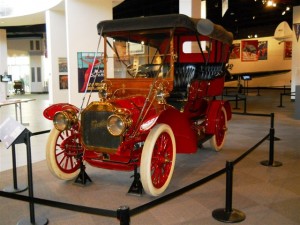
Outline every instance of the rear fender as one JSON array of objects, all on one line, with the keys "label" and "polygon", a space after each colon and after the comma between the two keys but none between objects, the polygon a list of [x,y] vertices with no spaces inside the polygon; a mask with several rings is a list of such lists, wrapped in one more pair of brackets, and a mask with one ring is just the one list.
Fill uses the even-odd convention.
[{"label": "rear fender", "polygon": [[224,107],[226,111],[227,117],[227,121],[231,119],[232,116],[231,107],[228,101],[216,100],[212,100],[214,101],[211,101],[207,110],[207,115],[205,125],[205,133],[210,134],[215,134],[216,122],[218,118],[218,114],[222,107]]},{"label": "rear fender", "polygon": [[43,113],[44,117],[50,120],[53,120],[55,113],[57,112],[66,110],[71,109],[77,113],[79,112],[79,109],[75,106],[71,104],[67,103],[57,103],[59,104],[54,104],[46,108]]}]

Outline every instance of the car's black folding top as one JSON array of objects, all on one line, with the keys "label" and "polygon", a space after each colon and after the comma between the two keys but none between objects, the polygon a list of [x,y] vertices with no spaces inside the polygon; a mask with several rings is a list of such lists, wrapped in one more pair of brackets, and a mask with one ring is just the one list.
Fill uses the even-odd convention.
[{"label": "car's black folding top", "polygon": [[232,33],[229,32],[219,25],[217,25],[208,20],[204,19],[197,19],[191,18],[185,15],[179,14],[167,14],[169,15],[164,15],[144,17],[127,18],[123,19],[111,20],[107,20],[99,22],[97,26],[98,34],[103,35],[121,35],[125,33],[129,33],[137,31],[142,32],[142,31],[161,30],[176,28],[176,32],[182,32],[186,35],[189,33],[197,33],[208,36],[228,44],[231,44],[233,37]]},{"label": "car's black folding top", "polygon": [[97,26],[98,32],[100,34],[102,29],[102,34],[105,34],[113,32],[121,31],[131,31],[144,30],[161,29],[177,27],[185,28],[192,31],[196,32],[195,20],[185,15],[179,14],[170,14],[168,15],[164,15],[144,17],[127,18],[123,19],[111,20],[107,20],[99,22]]}]

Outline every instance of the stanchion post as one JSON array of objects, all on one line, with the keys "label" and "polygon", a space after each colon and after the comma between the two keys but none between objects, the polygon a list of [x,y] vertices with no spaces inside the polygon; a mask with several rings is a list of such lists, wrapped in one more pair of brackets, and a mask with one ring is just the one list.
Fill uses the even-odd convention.
[{"label": "stanchion post", "polygon": [[245,96],[244,101],[244,113],[247,113],[247,100]]},{"label": "stanchion post", "polygon": [[117,218],[119,219],[120,223],[120,225],[129,225],[130,223],[130,210],[128,206],[120,206],[117,211]]},{"label": "stanchion post", "polygon": [[24,191],[27,190],[27,186],[25,185],[19,185],[18,187],[17,176],[16,160],[15,145],[16,144],[12,144],[12,158],[13,174],[13,186],[11,187],[5,187],[3,190],[3,191],[11,193],[19,193]]},{"label": "stanchion post", "polygon": [[269,160],[265,160],[261,162],[262,165],[267,166],[277,167],[282,166],[282,163],[277,161],[274,161],[274,145],[275,137],[274,120],[274,113],[271,113],[271,125],[269,133],[269,142],[270,140],[269,147]]},{"label": "stanchion post", "polygon": [[233,177],[233,167],[234,169],[233,163],[227,161],[226,164],[226,188],[225,205],[225,212],[227,213],[231,213],[232,211],[232,191]]},{"label": "stanchion post", "polygon": [[[28,177],[28,181],[29,189],[28,187],[29,197],[32,198],[33,198],[33,184],[32,171],[31,154],[30,134],[28,131],[26,134],[26,141],[27,159],[27,163]],[[35,224],[35,218],[34,205],[33,201],[31,201],[29,202],[30,212],[30,220],[32,224]]]},{"label": "stanchion post", "polygon": [[238,106],[238,95],[236,93],[235,98],[235,108],[233,109],[239,109]]},{"label": "stanchion post", "polygon": [[282,102],[282,98],[283,94],[281,92],[280,94],[280,105],[277,107],[283,107]]},{"label": "stanchion post", "polygon": [[31,224],[38,225],[44,225],[48,224],[48,219],[43,217],[35,217],[34,205],[33,198],[34,198],[33,193],[33,184],[32,171],[31,152],[30,135],[31,135],[30,131],[26,130],[25,136],[25,140],[27,155],[27,163],[28,183],[28,189],[30,201],[29,204],[30,215],[30,219],[28,220],[27,218],[23,219],[22,219],[16,224],[19,225],[33,225]]},{"label": "stanchion post", "polygon": [[257,90],[257,96],[260,96],[260,87],[258,87]]},{"label": "stanchion post", "polygon": [[226,164],[226,197],[225,208],[221,208],[217,209],[212,212],[212,216],[217,220],[222,222],[231,223],[239,222],[243,221],[246,217],[244,213],[236,209],[232,209],[232,193],[233,173],[233,168],[234,166],[232,162],[227,161]]}]

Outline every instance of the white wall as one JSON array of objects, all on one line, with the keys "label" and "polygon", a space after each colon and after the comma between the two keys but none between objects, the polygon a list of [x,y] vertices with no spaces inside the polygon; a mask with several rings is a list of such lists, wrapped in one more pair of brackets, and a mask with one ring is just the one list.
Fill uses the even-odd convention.
[{"label": "white wall", "polygon": [[66,27],[65,14],[64,10],[47,10],[46,13],[46,20],[47,42],[47,52],[48,56],[46,69],[47,68],[46,74],[48,80],[49,90],[49,99],[50,103],[67,102],[69,98],[68,95],[69,94],[67,89],[59,89],[59,73],[58,58],[67,58],[66,33]]},{"label": "white wall", "polygon": [[[245,74],[255,72],[261,72],[281,70],[291,70],[291,66],[292,60],[290,59],[284,59],[284,43],[279,44],[279,42],[272,37],[266,37],[262,38],[257,38],[251,40],[268,41],[268,47],[267,60],[247,61],[242,61],[241,58],[242,53],[242,49],[240,51],[240,58],[236,59],[230,59],[228,64],[233,64],[233,68],[229,71],[233,74],[238,73],[243,73]],[[291,72],[287,72],[287,73],[271,76],[256,78],[255,77],[249,82],[249,86],[259,86],[263,87],[278,86],[290,86],[291,76]],[[242,47],[241,40],[236,40],[232,43],[240,43],[240,47]],[[227,83],[227,86],[231,86],[230,83]],[[252,39],[248,39],[246,40],[250,40]]]},{"label": "white wall", "polygon": [[[233,73],[239,73],[256,72],[265,71],[284,70],[291,69],[291,60],[284,60],[284,43],[279,44],[279,42],[272,37],[266,37],[264,38],[257,38],[253,40],[263,41],[267,41],[268,43],[268,51],[267,60],[247,61],[243,61],[242,62],[241,57],[238,59],[231,59],[230,58],[229,63],[234,65],[231,71]],[[241,41],[243,40],[236,40],[232,43],[240,43],[240,46],[242,49]],[[248,39],[244,41],[251,40],[253,39]]]},{"label": "white wall", "polygon": [[[67,54],[68,58],[69,78],[69,102],[77,106],[80,106],[82,101],[83,93],[79,93],[78,88],[78,81],[77,58],[77,52],[93,52],[97,51],[97,45],[99,37],[97,30],[97,24],[103,20],[112,19],[112,1],[104,0],[66,0],[65,4],[67,34]],[[91,99],[95,100],[98,99],[96,92]],[[103,51],[103,43],[100,50]]]},{"label": "white wall", "polygon": [[3,75],[6,70],[7,73],[7,45],[6,34],[6,30],[2,29],[0,29],[0,74]]},{"label": "white wall", "polygon": [[[298,41],[297,41],[294,28],[293,29],[293,50],[292,55],[293,53],[292,64],[292,92],[296,91],[295,90],[296,85],[300,85],[300,37]],[[293,24],[298,23],[300,23],[300,6],[298,6],[293,8]]]}]

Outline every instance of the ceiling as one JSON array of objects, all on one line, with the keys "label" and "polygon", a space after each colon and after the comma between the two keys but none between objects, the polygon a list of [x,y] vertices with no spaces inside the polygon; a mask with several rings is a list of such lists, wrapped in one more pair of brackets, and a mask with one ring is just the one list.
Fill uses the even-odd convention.
[{"label": "ceiling", "polygon": [[[250,35],[254,36],[256,34],[258,37],[273,36],[276,28],[280,22],[287,21],[291,27],[292,24],[292,12],[293,6],[300,6],[300,0],[272,0],[276,3],[276,7],[266,7],[266,4],[262,4],[262,0],[228,0],[228,9],[222,18],[222,0],[206,0],[207,13],[207,17],[215,23],[223,25],[228,30],[234,34],[235,39],[241,39],[246,38]],[[125,0],[124,2],[114,8],[113,12],[114,16],[114,19],[121,18],[139,16],[145,16],[162,14],[175,13],[179,13],[179,0],[162,0],[158,1],[148,0]],[[285,12],[285,15],[281,15],[288,5],[291,9]]]},{"label": "ceiling", "polygon": [[[252,38],[256,34],[258,37],[273,36],[276,28],[281,22],[286,21],[292,29],[293,7],[300,5],[300,0],[273,0],[274,3],[276,3],[276,7],[271,6],[269,7],[262,3],[262,0],[229,0],[229,7],[223,18],[221,15],[221,4],[219,0],[211,0],[209,4],[207,9],[208,13],[207,17],[216,23],[222,24],[225,28],[231,31],[234,35],[235,39],[239,39],[248,38],[249,34]],[[286,11],[288,6],[290,10]],[[216,12],[220,12],[218,14],[216,17]]]},{"label": "ceiling", "polygon": [[[292,21],[292,12],[293,6],[300,6],[300,0],[272,0],[277,2],[277,7],[267,7],[263,5],[262,0],[228,0],[228,10],[222,18],[222,0],[207,0],[207,18],[211,19],[214,22],[223,26],[234,34],[235,39],[242,39],[246,38],[250,35],[254,36],[255,34],[259,37],[269,36],[273,36],[276,28],[280,22],[287,21],[291,27]],[[158,1],[148,0],[112,0],[115,6],[113,9],[113,15],[114,19],[130,17],[134,17],[156,15],[178,13],[179,11],[179,0],[162,0]],[[7,18],[6,25],[1,24],[1,17],[0,20],[0,29],[7,29],[7,34],[8,38],[25,37],[42,37],[43,33],[45,33],[45,27],[44,12],[27,16],[27,19],[34,21],[21,26],[17,23],[18,19],[24,22],[26,18],[15,18],[17,21],[12,20],[11,24]],[[290,11],[286,11],[285,15],[281,15],[288,5],[290,7]],[[63,5],[56,6],[63,8]]]}]

